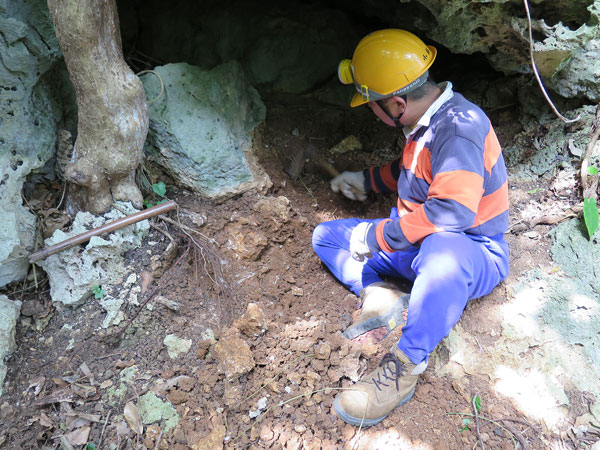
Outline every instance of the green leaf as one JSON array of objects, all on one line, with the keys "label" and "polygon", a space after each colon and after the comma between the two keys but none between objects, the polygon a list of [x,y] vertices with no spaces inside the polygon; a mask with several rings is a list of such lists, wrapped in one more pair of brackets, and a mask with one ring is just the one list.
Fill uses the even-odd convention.
[{"label": "green leaf", "polygon": [[96,445],[93,443],[88,443],[86,449],[87,450],[96,450]]},{"label": "green leaf", "polygon": [[474,399],[474,403],[478,413],[481,413],[481,398],[478,394]]},{"label": "green leaf", "polygon": [[159,182],[154,184],[153,183],[152,188],[154,193],[161,197],[164,197],[166,193],[166,186],[164,182]]},{"label": "green leaf", "polygon": [[462,420],[464,425],[469,425],[471,422],[471,420],[467,418],[463,418]]},{"label": "green leaf", "polygon": [[585,223],[588,233],[590,240],[598,228],[599,224],[599,214],[597,205],[595,199],[591,198],[585,198],[584,201],[583,214]]},{"label": "green leaf", "polygon": [[92,292],[93,294],[96,299],[102,299],[104,296],[106,292],[98,285],[96,285],[92,287]]},{"label": "green leaf", "polygon": [[537,188],[535,189],[529,190],[527,193],[531,195],[535,194],[543,190],[543,188]]},{"label": "green leaf", "polygon": [[598,170],[593,166],[589,166],[591,167],[588,167],[588,173],[591,175],[596,175],[598,174]]}]

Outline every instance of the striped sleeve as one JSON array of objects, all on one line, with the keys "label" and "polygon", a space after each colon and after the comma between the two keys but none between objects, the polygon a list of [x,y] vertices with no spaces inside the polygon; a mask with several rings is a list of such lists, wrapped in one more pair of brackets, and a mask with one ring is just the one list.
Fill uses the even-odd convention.
[{"label": "striped sleeve", "polygon": [[386,165],[379,167],[372,167],[363,171],[365,178],[365,182],[364,186],[367,192],[372,191],[378,193],[392,193],[397,192],[397,184],[401,169],[402,160],[399,158]]}]

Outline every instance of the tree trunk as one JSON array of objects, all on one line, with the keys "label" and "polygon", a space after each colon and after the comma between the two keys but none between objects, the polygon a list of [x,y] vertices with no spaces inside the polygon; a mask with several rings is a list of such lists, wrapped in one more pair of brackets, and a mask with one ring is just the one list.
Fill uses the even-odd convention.
[{"label": "tree trunk", "polygon": [[113,200],[130,201],[138,208],[142,207],[143,197],[135,182],[135,171],[143,157],[143,146],[148,130],[148,108],[142,83],[124,61],[117,9],[115,0],[48,0],[48,5],[60,46],[77,95],[78,115],[78,129],[72,157],[65,170],[65,178],[73,184],[69,188],[69,197],[72,210],[84,209],[96,213],[105,212],[111,205]]}]

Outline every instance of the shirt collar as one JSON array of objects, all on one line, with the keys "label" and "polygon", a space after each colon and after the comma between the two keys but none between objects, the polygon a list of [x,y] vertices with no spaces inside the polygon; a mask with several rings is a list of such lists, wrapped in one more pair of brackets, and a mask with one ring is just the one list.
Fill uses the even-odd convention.
[{"label": "shirt collar", "polygon": [[443,90],[442,94],[435,100],[421,117],[415,125],[403,127],[403,133],[407,138],[415,133],[419,128],[429,126],[431,118],[440,108],[443,104],[453,97],[454,93],[452,89],[453,85],[449,80],[438,84],[438,87]]}]

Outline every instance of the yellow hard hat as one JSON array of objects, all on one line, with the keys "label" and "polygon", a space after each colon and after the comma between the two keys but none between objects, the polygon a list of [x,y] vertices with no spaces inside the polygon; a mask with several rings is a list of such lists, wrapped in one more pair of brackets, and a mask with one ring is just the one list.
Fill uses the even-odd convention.
[{"label": "yellow hard hat", "polygon": [[386,29],[373,32],[364,37],[358,44],[354,52],[352,60],[346,59],[341,62],[338,67],[338,77],[343,84],[354,83],[357,91],[351,102],[352,107],[358,106],[371,101],[375,101],[395,95],[403,95],[421,86],[427,79],[427,72],[436,57],[436,49],[432,46],[428,46],[416,36],[408,31],[396,29]]}]

